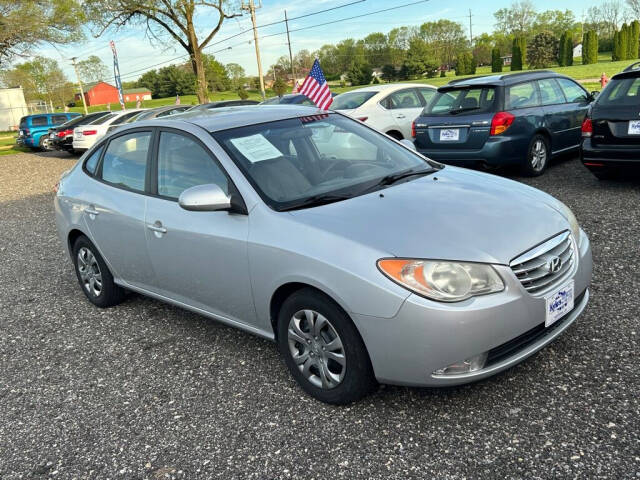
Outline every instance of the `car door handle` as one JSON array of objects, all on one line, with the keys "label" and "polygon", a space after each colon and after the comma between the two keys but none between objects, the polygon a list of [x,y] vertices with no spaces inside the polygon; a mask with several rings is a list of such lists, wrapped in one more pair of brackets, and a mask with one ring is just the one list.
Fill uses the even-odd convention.
[{"label": "car door handle", "polygon": [[404,114],[397,114],[396,117],[397,118],[401,119],[406,118]]},{"label": "car door handle", "polygon": [[167,229],[166,228],[161,226],[161,223],[160,225],[154,224],[149,224],[148,223],[147,228],[155,232],[163,234],[167,233]]},{"label": "car door handle", "polygon": [[97,215],[100,213],[92,206],[85,208],[84,212],[90,215]]}]

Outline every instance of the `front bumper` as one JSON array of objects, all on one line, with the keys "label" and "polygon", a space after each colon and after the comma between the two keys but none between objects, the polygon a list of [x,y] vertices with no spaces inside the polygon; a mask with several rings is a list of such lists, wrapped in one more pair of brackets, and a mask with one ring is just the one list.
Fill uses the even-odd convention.
[{"label": "front bumper", "polygon": [[[591,247],[587,235],[582,231],[578,245],[579,262],[573,278],[576,301],[573,310],[544,331],[540,326],[544,326],[546,305],[545,298],[531,295],[522,286],[509,267],[502,265],[494,266],[505,282],[505,290],[500,293],[476,297],[458,303],[450,304],[435,302],[416,295],[410,295],[393,319],[351,314],[367,347],[376,377],[382,383],[416,386],[443,386],[463,384],[486,378],[519,363],[551,342],[573,323],[586,306],[589,297],[588,288],[591,279],[592,267]],[[484,367],[474,372],[458,375],[433,375],[433,371],[483,352],[494,352],[493,361],[488,361]],[[528,342],[519,342],[514,348],[504,349],[526,334],[530,336]],[[496,352],[506,353],[499,356]]]}]

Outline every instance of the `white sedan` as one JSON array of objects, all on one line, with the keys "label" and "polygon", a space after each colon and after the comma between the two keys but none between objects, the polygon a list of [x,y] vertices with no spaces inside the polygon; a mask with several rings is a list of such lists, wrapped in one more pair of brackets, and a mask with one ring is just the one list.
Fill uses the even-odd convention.
[{"label": "white sedan", "polygon": [[393,84],[373,85],[343,93],[334,98],[331,109],[348,115],[364,122],[368,125],[399,140],[412,138],[412,124],[436,92],[436,87],[423,84],[402,83],[400,84]]},{"label": "white sedan", "polygon": [[77,126],[74,130],[73,144],[73,150],[79,152],[85,151],[93,146],[99,140],[111,131],[124,123],[128,119],[145,109],[133,109],[121,111],[113,112],[97,119],[90,123]]}]

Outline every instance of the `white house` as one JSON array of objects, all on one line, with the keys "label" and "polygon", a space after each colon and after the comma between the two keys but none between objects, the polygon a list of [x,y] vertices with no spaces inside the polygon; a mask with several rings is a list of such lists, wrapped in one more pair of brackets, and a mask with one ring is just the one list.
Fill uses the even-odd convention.
[{"label": "white house", "polygon": [[0,89],[0,131],[17,130],[19,123],[21,117],[29,114],[22,88],[20,87],[13,88],[4,88]]},{"label": "white house", "polygon": [[573,48],[573,58],[580,57],[582,56],[582,44],[580,43]]}]

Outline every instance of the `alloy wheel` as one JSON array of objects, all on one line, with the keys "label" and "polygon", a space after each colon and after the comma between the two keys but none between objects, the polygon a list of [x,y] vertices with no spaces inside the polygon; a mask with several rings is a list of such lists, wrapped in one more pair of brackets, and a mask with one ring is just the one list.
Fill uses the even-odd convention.
[{"label": "alloy wheel", "polygon": [[343,381],[346,370],[346,358],[342,341],[335,329],[328,319],[316,311],[309,309],[297,311],[291,318],[287,329],[289,350],[295,364],[307,380],[314,386],[324,389],[333,389]]},{"label": "alloy wheel", "polygon": [[77,256],[78,271],[84,288],[91,294],[96,297],[99,297],[102,292],[103,287],[102,274],[97,260],[94,254],[86,246],[79,249]]},{"label": "alloy wheel", "polygon": [[537,138],[534,143],[531,152],[531,165],[533,169],[537,172],[541,171],[545,167],[547,159],[547,148],[545,143],[541,138]]}]

